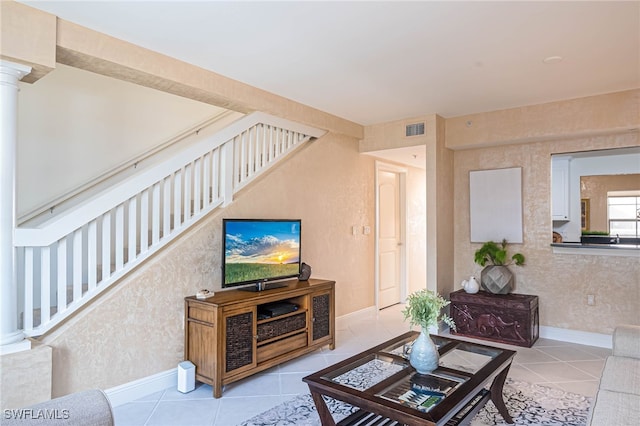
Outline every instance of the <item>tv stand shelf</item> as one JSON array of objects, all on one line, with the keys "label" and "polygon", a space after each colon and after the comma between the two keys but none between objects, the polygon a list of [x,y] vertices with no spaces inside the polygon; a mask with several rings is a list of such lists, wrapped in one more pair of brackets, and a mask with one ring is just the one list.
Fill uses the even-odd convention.
[{"label": "tv stand shelf", "polygon": [[[223,386],[327,345],[331,349],[335,349],[335,281],[312,279],[307,281],[289,280],[284,287],[255,292],[236,290],[216,292],[215,296],[204,300],[191,296],[185,298],[185,358],[196,365],[196,380],[212,385],[214,397],[220,398]],[[259,307],[273,303],[293,303],[299,309],[264,319],[258,319]]]},{"label": "tv stand shelf", "polygon": [[259,325],[264,324],[277,320],[303,313],[307,311],[307,309],[299,309],[295,311],[263,319],[258,319],[257,324]]}]

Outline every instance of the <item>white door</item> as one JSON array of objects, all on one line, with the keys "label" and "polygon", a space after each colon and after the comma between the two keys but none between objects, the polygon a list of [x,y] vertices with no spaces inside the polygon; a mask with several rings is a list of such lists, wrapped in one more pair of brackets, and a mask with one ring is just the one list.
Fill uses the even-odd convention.
[{"label": "white door", "polygon": [[401,198],[400,176],[397,172],[378,170],[378,257],[377,261],[378,269],[378,308],[381,309],[401,302],[402,256],[402,230],[401,219],[402,211],[400,202]]}]

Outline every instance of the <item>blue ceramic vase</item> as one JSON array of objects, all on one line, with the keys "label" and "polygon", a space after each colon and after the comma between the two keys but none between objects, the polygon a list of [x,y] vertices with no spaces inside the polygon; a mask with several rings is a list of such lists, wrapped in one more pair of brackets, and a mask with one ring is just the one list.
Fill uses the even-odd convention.
[{"label": "blue ceramic vase", "polygon": [[432,372],[438,367],[439,359],[439,354],[436,346],[426,330],[423,327],[422,330],[418,337],[413,344],[409,358],[410,363],[419,374],[427,374]]}]

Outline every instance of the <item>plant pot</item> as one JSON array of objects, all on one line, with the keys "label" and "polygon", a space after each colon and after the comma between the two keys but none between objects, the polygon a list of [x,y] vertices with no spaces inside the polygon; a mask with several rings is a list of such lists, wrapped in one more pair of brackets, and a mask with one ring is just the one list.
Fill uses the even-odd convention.
[{"label": "plant pot", "polygon": [[438,350],[427,331],[423,328],[417,339],[415,341],[412,346],[409,358],[410,363],[419,374],[427,374],[432,372],[438,367],[439,361],[439,355]]},{"label": "plant pot", "polygon": [[481,273],[481,286],[487,291],[494,294],[508,294],[513,290],[514,280],[513,274],[507,266],[497,265],[491,265],[484,268]]}]

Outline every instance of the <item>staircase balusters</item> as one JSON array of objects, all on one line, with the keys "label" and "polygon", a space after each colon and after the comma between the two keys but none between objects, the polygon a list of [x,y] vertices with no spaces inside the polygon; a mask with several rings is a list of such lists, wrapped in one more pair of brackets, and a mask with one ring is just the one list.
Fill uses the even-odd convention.
[{"label": "staircase balusters", "polygon": [[32,247],[26,247],[24,251],[24,263],[25,267],[24,276],[24,292],[25,296],[24,300],[23,323],[22,329],[27,330],[31,330],[34,326],[33,322],[34,304],[34,248]]},{"label": "staircase balusters", "polygon": [[149,232],[148,234],[149,226],[149,191],[146,187],[142,192],[140,198],[140,253],[143,254],[146,252],[149,246]]},{"label": "staircase balusters", "polygon": [[59,240],[57,248],[57,306],[57,312],[62,312],[66,310],[68,305],[67,294],[67,246],[68,236]]},{"label": "staircase balusters", "polygon": [[50,306],[51,270],[51,251],[49,246],[40,248],[40,268],[41,278],[40,295],[41,319],[40,323],[47,323],[50,319],[50,309],[47,308]]},{"label": "staircase balusters", "polygon": [[151,210],[152,214],[151,221],[151,245],[157,245],[160,239],[160,213],[161,209],[160,190],[160,182],[154,184],[152,188],[152,206]]},{"label": "staircase balusters", "polygon": [[[111,274],[111,210],[110,210],[102,216],[102,230],[101,234],[102,246],[102,266],[101,270],[102,272],[101,281],[105,281],[108,280]],[[74,279],[74,288],[76,284]]]},{"label": "staircase balusters", "polygon": [[[73,289],[73,301],[76,302],[82,297],[83,291],[83,271],[83,253],[86,251],[83,246],[83,228],[79,228],[72,233],[72,262],[71,266],[73,281],[72,285]],[[61,268],[68,268],[69,265],[60,265]]]},{"label": "staircase balusters", "polygon": [[173,195],[174,205],[173,230],[180,229],[183,215],[181,199],[182,201],[182,170],[178,170],[174,175],[173,184],[174,193]]},{"label": "staircase balusters", "polygon": [[115,256],[115,270],[121,270],[124,265],[124,204],[119,204],[115,210],[115,227],[114,244],[115,248],[114,252]]},{"label": "staircase balusters", "polygon": [[88,290],[92,291],[96,288],[97,282],[98,263],[97,246],[98,248],[97,229],[97,220],[95,219],[90,221],[87,227],[87,263],[88,285]]}]

